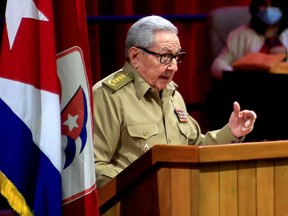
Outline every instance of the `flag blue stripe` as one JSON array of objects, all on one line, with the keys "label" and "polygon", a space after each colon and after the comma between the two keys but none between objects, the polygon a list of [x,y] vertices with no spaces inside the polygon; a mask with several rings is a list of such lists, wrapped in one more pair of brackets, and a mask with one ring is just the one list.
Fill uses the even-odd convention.
[{"label": "flag blue stripe", "polygon": [[52,215],[54,216],[61,215],[62,202],[61,185],[61,176],[58,170],[53,165],[48,158],[38,147],[33,141],[31,132],[27,126],[19,119],[5,103],[1,98],[0,101],[0,117],[1,121],[0,126],[0,169],[14,184],[24,197],[29,206],[35,215]]}]

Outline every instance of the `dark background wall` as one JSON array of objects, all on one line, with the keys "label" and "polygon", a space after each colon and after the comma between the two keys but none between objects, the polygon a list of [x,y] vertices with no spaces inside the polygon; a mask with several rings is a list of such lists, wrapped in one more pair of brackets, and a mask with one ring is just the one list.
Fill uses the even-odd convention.
[{"label": "dark background wall", "polygon": [[[221,6],[242,5],[248,5],[250,0],[223,0],[219,1],[211,0],[118,0],[85,0],[88,21],[88,25],[90,49],[93,84],[102,78],[123,66],[124,60],[124,45],[127,30],[135,20],[132,19],[126,22],[121,21],[122,16],[141,16],[153,14],[167,16],[187,16],[187,19],[175,20],[173,22],[179,29],[179,36],[183,50],[187,53],[184,61],[179,65],[179,69],[175,76],[175,82],[180,86],[179,90],[183,96],[187,104],[191,107],[191,115],[201,124],[204,133],[208,129],[207,124],[207,116],[205,112],[199,111],[197,106],[205,101],[206,94],[210,87],[209,76],[208,72],[210,65],[206,55],[210,53],[207,49],[207,27],[205,17],[210,11]],[[0,24],[1,36],[5,11],[6,0],[0,0],[0,18],[2,19]],[[104,19],[107,16],[118,16],[118,19],[111,21]],[[192,19],[193,16],[201,18]]]}]

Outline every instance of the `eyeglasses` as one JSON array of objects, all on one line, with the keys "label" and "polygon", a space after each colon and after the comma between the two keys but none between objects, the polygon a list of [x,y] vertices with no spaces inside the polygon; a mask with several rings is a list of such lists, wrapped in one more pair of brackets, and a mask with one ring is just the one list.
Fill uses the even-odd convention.
[{"label": "eyeglasses", "polygon": [[141,47],[139,47],[135,46],[138,48],[144,51],[149,54],[153,55],[157,55],[160,56],[160,63],[166,65],[170,63],[173,59],[174,57],[177,63],[181,63],[183,61],[184,57],[186,54],[185,52],[181,52],[175,55],[171,54],[162,54],[156,53],[154,52]]}]

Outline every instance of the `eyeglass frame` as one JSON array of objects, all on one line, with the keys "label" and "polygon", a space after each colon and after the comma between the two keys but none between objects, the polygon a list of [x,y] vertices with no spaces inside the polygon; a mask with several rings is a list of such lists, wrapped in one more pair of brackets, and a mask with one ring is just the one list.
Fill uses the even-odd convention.
[{"label": "eyeglass frame", "polygon": [[[181,63],[183,60],[186,54],[186,52],[179,52],[179,53],[175,55],[167,53],[165,54],[161,54],[154,52],[142,47],[136,46],[135,47],[139,49],[140,49],[149,54],[154,55],[160,56],[160,63],[166,65],[170,64],[171,63],[173,59],[175,59],[177,64]],[[166,63],[162,61],[162,60],[165,55],[167,59],[167,56],[171,56],[170,59],[170,61]],[[178,61],[178,56],[180,55],[182,56],[181,61]]]}]

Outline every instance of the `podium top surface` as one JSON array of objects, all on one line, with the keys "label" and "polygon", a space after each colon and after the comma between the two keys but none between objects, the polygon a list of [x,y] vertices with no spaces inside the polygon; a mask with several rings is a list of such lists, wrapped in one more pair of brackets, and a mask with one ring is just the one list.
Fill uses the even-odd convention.
[{"label": "podium top surface", "polygon": [[103,187],[99,191],[99,204],[100,208],[110,202],[116,199],[116,195],[124,191],[135,181],[150,172],[164,165],[168,166],[180,164],[187,164],[193,166],[199,164],[237,161],[270,159],[277,158],[288,158],[288,143],[287,139],[282,141],[258,142],[251,142],[234,144],[198,146],[176,145],[155,145],[129,166],[120,173]]}]

